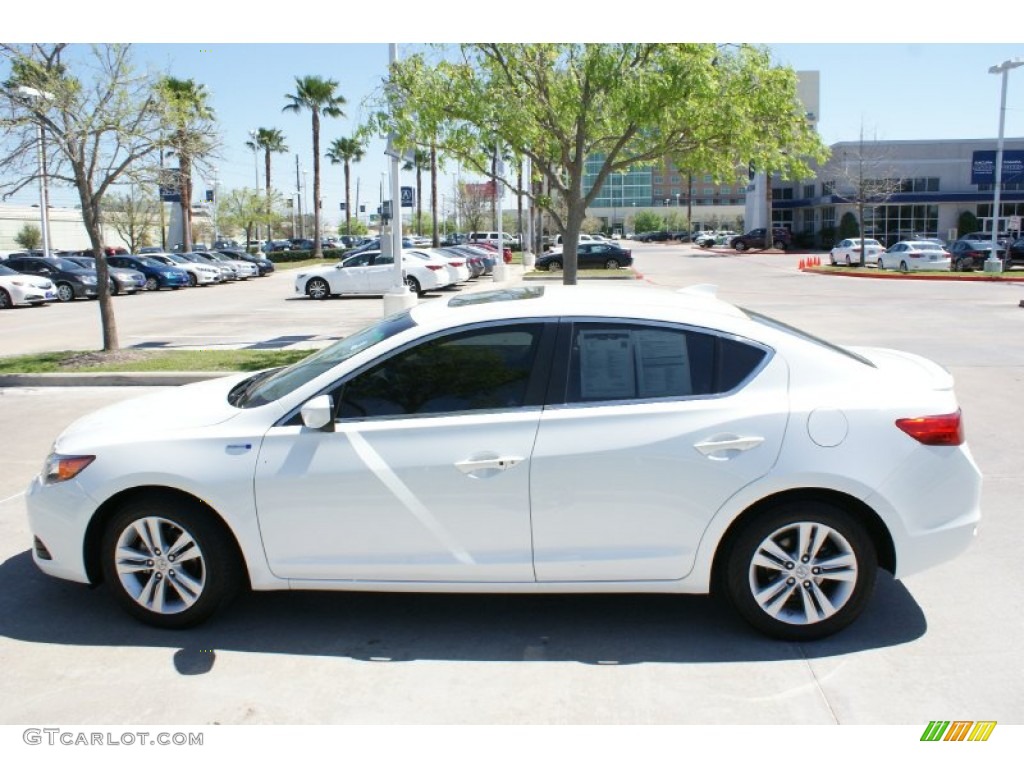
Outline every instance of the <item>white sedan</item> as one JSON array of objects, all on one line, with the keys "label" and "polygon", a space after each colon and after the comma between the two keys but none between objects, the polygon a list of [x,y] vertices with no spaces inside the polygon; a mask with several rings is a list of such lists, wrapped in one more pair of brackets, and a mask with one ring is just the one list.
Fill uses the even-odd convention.
[{"label": "white sedan", "polygon": [[172,253],[150,253],[146,256],[168,265],[184,269],[189,275],[189,280],[192,287],[223,283],[225,279],[221,266],[191,261],[180,254]]},{"label": "white sedan", "polygon": [[886,249],[879,241],[869,238],[848,238],[843,240],[830,250],[830,264],[834,266],[841,264],[848,266],[860,265],[862,243],[863,241],[864,259],[865,265],[878,263],[879,255]]},{"label": "white sedan", "polygon": [[512,286],[430,302],[390,316],[288,367],[230,376],[125,401],[79,420],[61,433],[26,494],[34,561],[46,574],[82,583],[106,582],[108,590],[135,618],[160,627],[187,627],[207,619],[241,589],[567,593],[720,593],[749,624],[772,636],[799,641],[824,637],[852,623],[869,602],[879,566],[902,578],[953,559],[972,542],[980,517],[981,475],[968,449],[950,373],[924,357],[887,349],[838,347],[715,298],[706,286],[678,293],[640,286]]},{"label": "white sedan", "polygon": [[900,241],[879,255],[877,265],[879,269],[896,270],[903,272],[928,270],[933,271],[949,271],[951,267],[951,254],[940,244],[930,241]]},{"label": "white sedan", "polygon": [[18,306],[39,305],[57,300],[56,290],[52,281],[44,277],[22,273],[0,264],[0,310]]},{"label": "white sedan", "polygon": [[418,257],[426,261],[434,263],[444,262],[449,279],[449,285],[455,285],[468,281],[472,275],[465,258],[431,248],[407,250],[406,254]]},{"label": "white sedan", "polygon": [[[301,270],[294,279],[294,292],[315,299],[325,299],[333,295],[383,295],[391,289],[394,283],[394,262],[392,256],[383,254],[378,250],[365,250],[334,264]],[[451,284],[446,261],[442,259],[417,256],[408,251],[403,251],[402,264],[403,279],[408,289],[418,294],[431,290],[436,290]]]}]

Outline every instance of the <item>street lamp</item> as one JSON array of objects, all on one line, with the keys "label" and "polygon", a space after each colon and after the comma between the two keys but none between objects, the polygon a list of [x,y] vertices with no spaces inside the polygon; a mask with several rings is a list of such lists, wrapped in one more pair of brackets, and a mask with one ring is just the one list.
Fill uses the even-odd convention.
[{"label": "street lamp", "polygon": [[[48,257],[50,253],[48,208],[48,198],[45,159],[44,154],[44,139],[42,123],[37,121],[36,125],[37,133],[37,153],[40,182],[40,210],[44,257]],[[21,94],[31,99],[40,100],[53,100],[53,94],[26,86],[19,86],[17,90]]]},{"label": "street lamp", "polygon": [[997,256],[997,250],[1000,212],[1000,198],[1002,179],[1002,165],[1004,138],[1004,130],[1008,76],[1010,70],[1024,65],[1024,59],[1018,57],[988,68],[989,74],[1002,74],[1000,112],[995,166],[993,223],[990,255],[983,269],[988,272],[1001,272],[1002,263]]}]

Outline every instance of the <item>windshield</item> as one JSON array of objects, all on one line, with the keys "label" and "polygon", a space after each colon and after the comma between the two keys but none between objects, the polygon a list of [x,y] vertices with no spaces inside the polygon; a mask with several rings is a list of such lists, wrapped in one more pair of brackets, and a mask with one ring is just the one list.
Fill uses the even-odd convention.
[{"label": "windshield", "polygon": [[375,324],[365,328],[287,367],[261,372],[237,385],[228,395],[229,403],[240,408],[254,408],[274,401],[289,394],[343,361],[388,338],[415,326],[408,310],[388,317]]}]

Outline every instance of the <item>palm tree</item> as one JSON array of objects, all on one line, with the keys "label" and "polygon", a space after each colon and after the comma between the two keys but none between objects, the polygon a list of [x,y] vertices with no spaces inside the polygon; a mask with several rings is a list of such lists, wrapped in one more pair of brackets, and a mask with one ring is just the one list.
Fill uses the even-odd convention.
[{"label": "palm tree", "polygon": [[271,226],[272,213],[271,208],[272,203],[271,184],[271,153],[284,153],[288,151],[283,134],[280,130],[272,128],[257,128],[254,139],[246,142],[246,146],[252,151],[263,150],[265,155],[266,206],[267,224],[267,240],[272,239]]},{"label": "palm tree", "polygon": [[296,93],[284,95],[291,102],[284,107],[282,111],[300,112],[305,109],[310,111],[312,115],[313,157],[314,181],[313,206],[314,214],[314,258],[322,258],[320,192],[321,185],[320,172],[320,114],[332,117],[345,117],[341,108],[346,102],[343,96],[334,92],[340,86],[337,81],[324,79],[316,76],[306,76],[301,78],[296,77]]},{"label": "palm tree", "polygon": [[431,168],[431,160],[429,151],[419,149],[415,149],[412,159],[406,161],[402,169],[406,171],[415,170],[416,174],[416,207],[417,205],[416,231],[417,235],[422,235],[422,172]]},{"label": "palm tree", "polygon": [[334,164],[343,164],[344,168],[345,188],[346,234],[351,235],[350,217],[351,212],[350,195],[350,166],[352,162],[359,162],[365,156],[365,147],[359,138],[354,137],[350,138],[340,138],[333,140],[325,156]]},{"label": "palm tree", "polygon": [[181,205],[183,216],[183,246],[186,251],[192,250],[192,172],[194,164],[208,154],[213,149],[213,111],[209,104],[209,97],[203,85],[196,84],[192,79],[183,80],[167,76],[160,80],[159,87],[165,110],[165,116],[170,128],[170,135],[164,139],[169,149],[178,158]]}]

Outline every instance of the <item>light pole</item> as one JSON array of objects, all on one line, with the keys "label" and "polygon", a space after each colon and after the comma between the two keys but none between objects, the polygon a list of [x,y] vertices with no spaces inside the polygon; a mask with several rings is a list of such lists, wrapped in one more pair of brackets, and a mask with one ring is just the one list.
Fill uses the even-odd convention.
[{"label": "light pole", "polygon": [[991,246],[990,255],[984,266],[984,272],[999,272],[1002,268],[1002,262],[998,259],[997,252],[1000,211],[1000,199],[1002,179],[1002,166],[1004,139],[1004,130],[1008,75],[1010,70],[1024,65],[1024,59],[1018,57],[988,68],[989,74],[1002,74],[1000,109],[994,181],[994,199]]},{"label": "light pole", "polygon": [[[36,121],[37,135],[37,153],[40,182],[40,210],[44,257],[48,257],[50,253],[48,208],[48,197],[44,148],[44,140],[42,122]],[[53,100],[53,94],[26,86],[19,86],[17,90],[21,94],[34,100]]]}]

